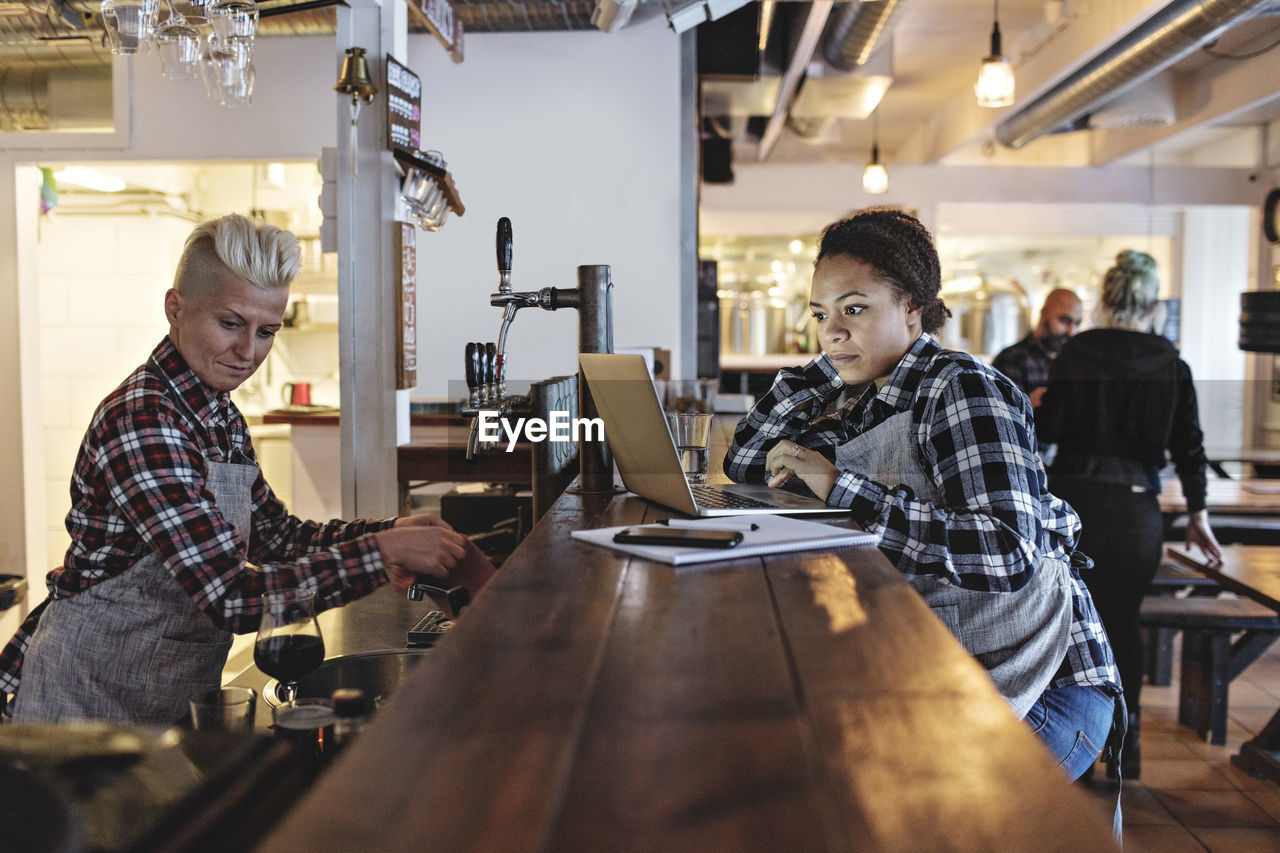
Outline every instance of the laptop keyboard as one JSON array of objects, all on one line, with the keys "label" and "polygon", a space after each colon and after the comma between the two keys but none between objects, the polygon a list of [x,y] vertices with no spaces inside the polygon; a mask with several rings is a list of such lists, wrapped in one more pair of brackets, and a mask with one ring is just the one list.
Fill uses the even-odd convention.
[{"label": "laptop keyboard", "polygon": [[770,503],[739,495],[711,486],[699,484],[691,486],[696,503],[703,507],[720,509],[725,508],[768,508],[776,506]]}]

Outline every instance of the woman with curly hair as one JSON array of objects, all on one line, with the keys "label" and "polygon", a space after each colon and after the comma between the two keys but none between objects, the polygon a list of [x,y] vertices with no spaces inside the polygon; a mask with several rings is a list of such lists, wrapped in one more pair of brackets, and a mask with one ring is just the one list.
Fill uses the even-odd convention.
[{"label": "woman with curly hair", "polygon": [[[803,368],[781,370],[772,388],[738,426],[724,466],[730,478],[779,486],[799,481],[833,507],[847,508],[856,522],[880,536],[880,548],[992,678],[1015,712],[1036,730],[1071,779],[1080,776],[1097,758],[1115,719],[1119,684],[1107,639],[1085,587],[1070,563],[1080,525],[1071,508],[1049,493],[1039,459],[1031,407],[1025,394],[1004,376],[973,356],[941,348],[933,336],[949,315],[940,297],[940,264],[930,234],[916,219],[896,209],[868,209],[827,227],[821,239],[809,294],[823,352]],[[848,389],[849,401],[836,409],[837,398]]]}]

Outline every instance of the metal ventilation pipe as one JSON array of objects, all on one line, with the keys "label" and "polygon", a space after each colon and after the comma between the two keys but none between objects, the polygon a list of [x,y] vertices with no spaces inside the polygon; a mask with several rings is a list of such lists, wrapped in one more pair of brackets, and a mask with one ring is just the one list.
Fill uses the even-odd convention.
[{"label": "metal ventilation pipe", "polygon": [[854,2],[837,4],[828,22],[822,48],[824,58],[833,67],[843,71],[851,71],[865,64],[890,34],[897,19],[907,4],[906,0],[880,0],[880,2]]},{"label": "metal ventilation pipe", "polygon": [[92,128],[109,128],[113,126],[112,85],[110,66],[85,66],[11,65],[0,69],[0,130],[13,131],[58,130],[84,130]]},{"label": "metal ventilation pipe", "polygon": [[1272,0],[1175,0],[1156,14],[1135,28],[1080,69],[1039,97],[1000,122],[996,129],[996,139],[1007,147],[1018,149],[1039,137],[1067,124],[1181,59],[1253,14],[1272,5]]}]

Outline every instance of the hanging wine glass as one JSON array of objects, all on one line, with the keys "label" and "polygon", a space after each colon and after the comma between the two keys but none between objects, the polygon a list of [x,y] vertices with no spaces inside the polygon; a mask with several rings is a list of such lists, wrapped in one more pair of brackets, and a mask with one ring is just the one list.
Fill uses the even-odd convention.
[{"label": "hanging wine glass", "polygon": [[313,590],[287,589],[262,594],[263,612],[255,643],[254,660],[259,670],[276,679],[280,685],[276,695],[286,704],[292,704],[296,696],[297,681],[319,667],[324,658],[324,642],[315,615]]},{"label": "hanging wine glass", "polygon": [[169,14],[165,21],[155,27],[154,39],[162,66],[162,77],[172,80],[195,79],[198,75],[197,71],[201,48],[201,36],[197,29],[181,14],[175,10],[171,0],[166,0]]}]

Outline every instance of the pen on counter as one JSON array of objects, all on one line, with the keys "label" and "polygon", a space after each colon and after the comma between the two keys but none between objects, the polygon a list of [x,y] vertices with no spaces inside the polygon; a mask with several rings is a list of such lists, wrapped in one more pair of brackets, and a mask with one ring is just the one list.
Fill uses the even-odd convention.
[{"label": "pen on counter", "polygon": [[739,521],[712,517],[714,518],[689,520],[681,519],[662,519],[655,523],[668,526],[674,529],[698,529],[711,525],[718,529],[724,529],[742,531],[754,531],[759,530],[759,525],[753,522]]}]

